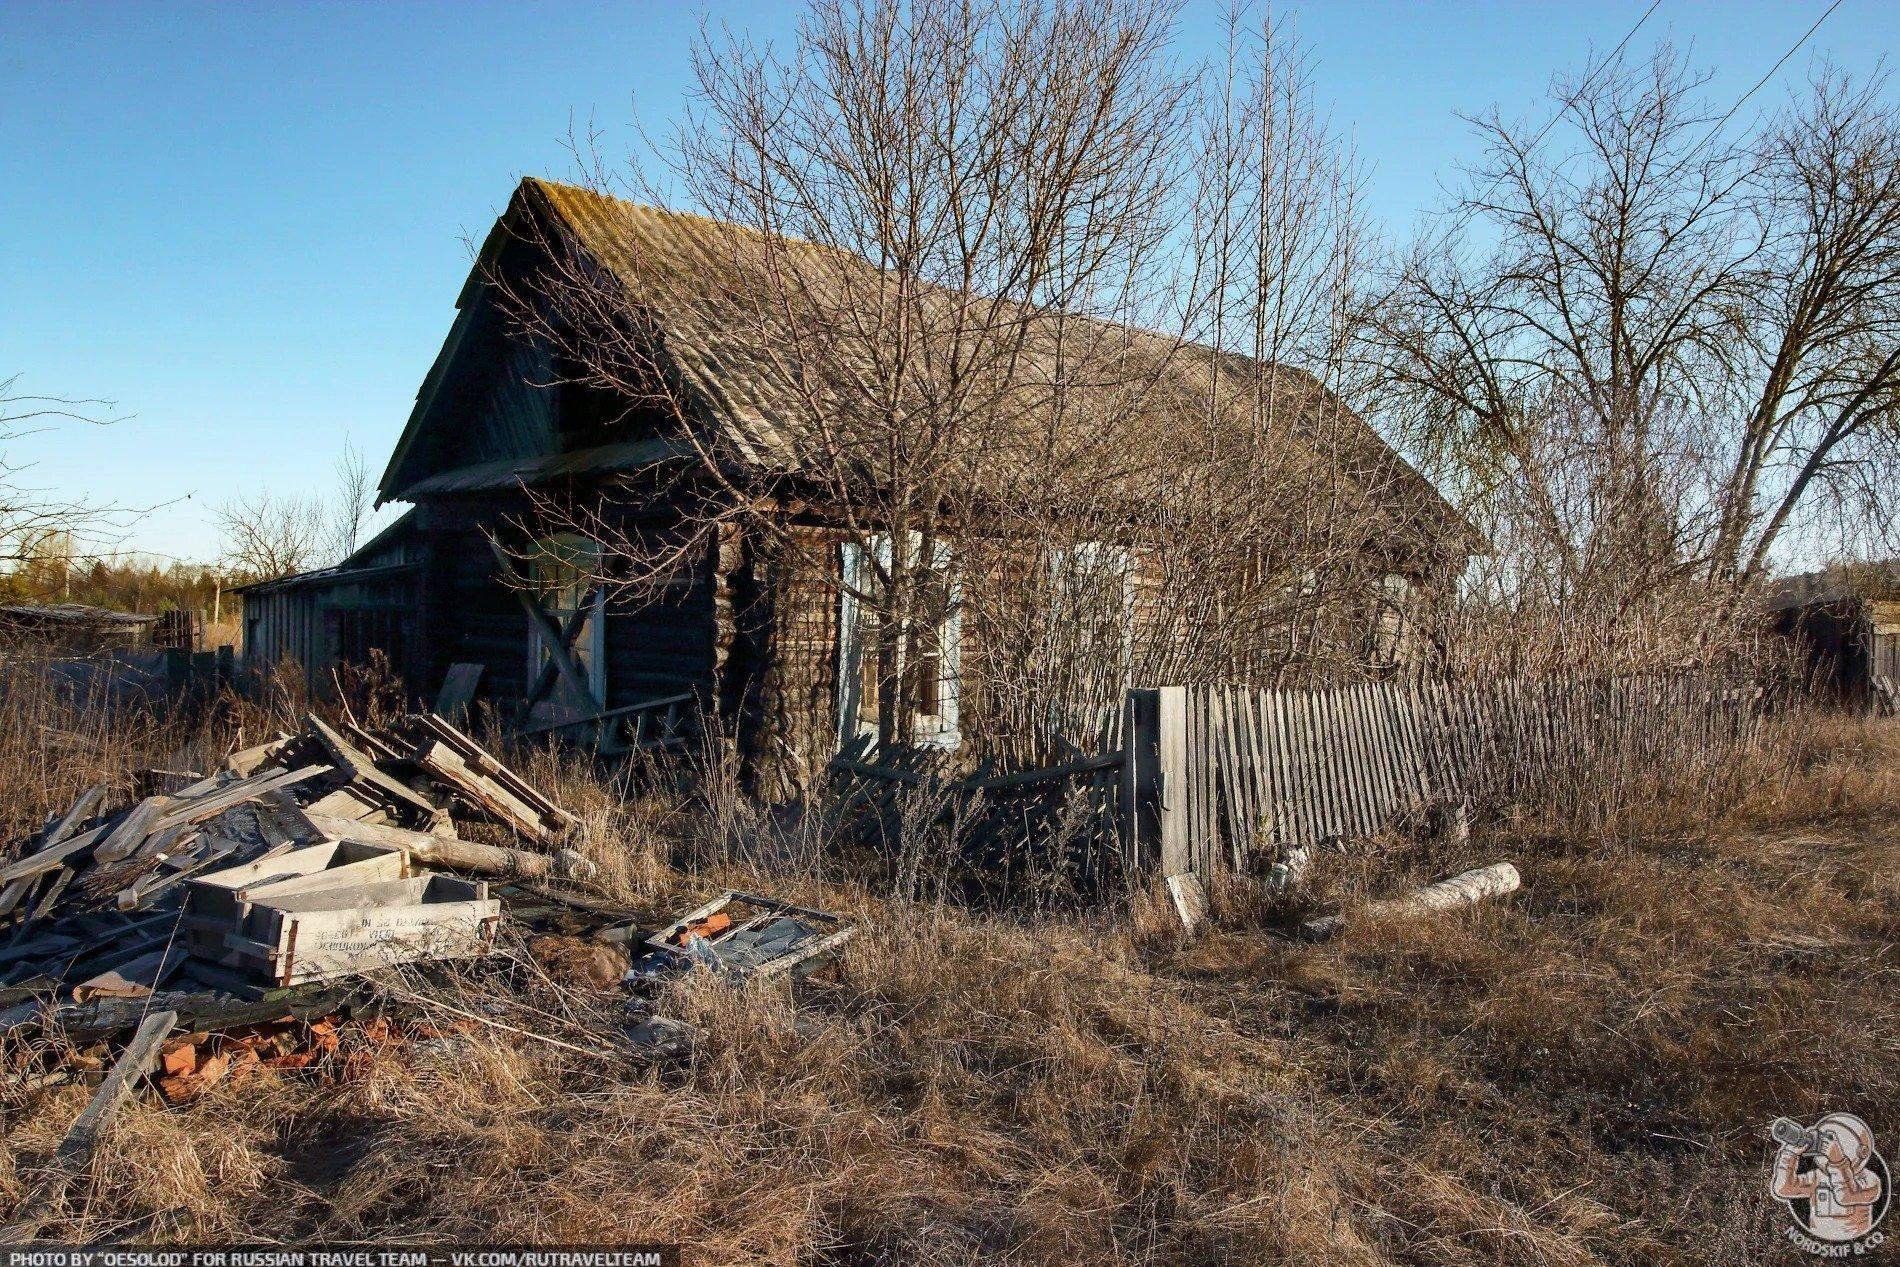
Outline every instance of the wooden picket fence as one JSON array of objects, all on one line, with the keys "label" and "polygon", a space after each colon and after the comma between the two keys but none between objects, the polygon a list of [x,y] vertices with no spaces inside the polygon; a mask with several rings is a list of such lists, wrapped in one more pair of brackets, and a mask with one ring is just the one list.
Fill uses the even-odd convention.
[{"label": "wooden picket fence", "polygon": [[1689,672],[1641,677],[1504,680],[1466,684],[1376,682],[1316,690],[1273,690],[1225,686],[1168,687],[1130,692],[1125,751],[1125,860],[1133,871],[1159,866],[1165,874],[1248,866],[1295,849],[1374,834],[1406,815],[1456,801],[1502,806],[1572,774],[1603,780],[1638,777],[1672,755],[1745,740],[1761,719],[1757,690],[1709,675]]}]

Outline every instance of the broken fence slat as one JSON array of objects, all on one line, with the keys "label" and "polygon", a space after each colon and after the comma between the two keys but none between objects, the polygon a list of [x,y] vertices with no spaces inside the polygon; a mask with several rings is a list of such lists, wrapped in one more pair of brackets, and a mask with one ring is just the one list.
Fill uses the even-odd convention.
[{"label": "broken fence slat", "polygon": [[55,1156],[60,1165],[72,1172],[80,1171],[88,1164],[105,1129],[134,1090],[136,1082],[155,1065],[161,1043],[177,1026],[178,1012],[167,1010],[147,1016],[103,1083],[57,1147]]},{"label": "broken fence slat", "polygon": [[1199,879],[1190,872],[1166,877],[1166,885],[1174,908],[1186,934],[1192,937],[1207,920],[1209,915],[1209,906],[1206,892]]}]

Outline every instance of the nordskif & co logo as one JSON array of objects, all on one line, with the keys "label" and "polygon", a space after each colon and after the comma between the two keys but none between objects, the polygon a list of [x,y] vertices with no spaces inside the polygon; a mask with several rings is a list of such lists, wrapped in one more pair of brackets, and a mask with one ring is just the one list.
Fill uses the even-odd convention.
[{"label": "nordskif & co logo", "polygon": [[1786,1117],[1776,1119],[1768,1132],[1779,1146],[1770,1178],[1770,1193],[1785,1205],[1796,1226],[1786,1230],[1786,1236],[1795,1246],[1822,1257],[1843,1258],[1868,1253],[1886,1239],[1878,1229],[1886,1214],[1891,1196],[1888,1170],[1866,1122],[1851,1113],[1829,1113],[1807,1128]]}]

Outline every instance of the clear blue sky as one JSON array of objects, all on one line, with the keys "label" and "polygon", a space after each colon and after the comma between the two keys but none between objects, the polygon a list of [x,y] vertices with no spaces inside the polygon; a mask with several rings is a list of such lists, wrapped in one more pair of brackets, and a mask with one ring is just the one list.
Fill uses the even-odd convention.
[{"label": "clear blue sky", "polygon": [[[208,507],[241,486],[286,493],[326,491],[346,434],[381,468],[447,327],[470,252],[522,175],[568,173],[562,142],[572,120],[594,116],[621,150],[630,149],[633,110],[662,125],[682,101],[697,12],[668,4],[45,5],[0,1],[0,378],[20,374],[17,390],[112,398],[132,419],[111,429],[67,429],[13,446],[8,458],[36,461],[30,481],[50,491],[133,505],[170,504],[137,523],[128,545],[200,559],[216,551]],[[1439,179],[1475,147],[1458,115],[1492,105],[1542,123],[1547,77],[1621,40],[1649,0],[1578,3],[1341,3],[1290,9],[1317,62],[1318,91],[1370,163],[1373,210],[1396,232],[1439,197]],[[1732,101],[1825,9],[1826,0],[1783,3],[1662,1],[1632,47],[1671,37],[1719,75],[1712,91]],[[1802,77],[1817,51],[1864,73],[1900,36],[1900,7],[1889,0],[1846,0],[1779,78]],[[796,17],[790,6],[720,5],[707,11],[762,38],[784,37]],[[1220,0],[1194,0],[1183,22],[1187,45],[1217,40]],[[1750,105],[1781,100],[1776,82]]]}]

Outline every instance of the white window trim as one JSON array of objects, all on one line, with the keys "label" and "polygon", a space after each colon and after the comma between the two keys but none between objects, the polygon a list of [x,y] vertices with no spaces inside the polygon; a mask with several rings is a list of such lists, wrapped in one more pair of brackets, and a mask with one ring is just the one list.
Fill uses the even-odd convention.
[{"label": "white window trim", "polygon": [[[891,565],[892,537],[887,533],[869,535],[869,556],[864,545],[850,540],[841,543],[841,572],[836,703],[838,714],[838,739],[841,747],[858,737],[876,737],[877,721],[863,719],[861,693],[862,647],[858,593],[867,592],[877,577],[870,560],[888,572]],[[952,577],[948,600],[950,609],[939,635],[942,673],[938,712],[934,718],[916,718],[911,729],[917,746],[953,749],[960,747],[960,705],[962,640],[960,579]],[[948,568],[952,556],[948,543],[940,539],[933,543],[936,566]],[[911,533],[912,550],[921,547],[921,534]]]}]

